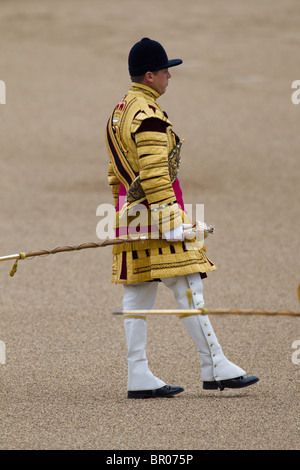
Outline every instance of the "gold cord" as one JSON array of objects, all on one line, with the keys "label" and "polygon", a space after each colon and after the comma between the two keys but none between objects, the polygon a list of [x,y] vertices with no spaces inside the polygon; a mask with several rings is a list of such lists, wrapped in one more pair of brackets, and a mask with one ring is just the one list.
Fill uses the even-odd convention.
[{"label": "gold cord", "polygon": [[19,255],[19,257],[15,262],[10,272],[10,276],[13,277],[17,270],[17,264],[19,259],[25,259],[26,257],[26,253],[24,252],[20,252]]}]

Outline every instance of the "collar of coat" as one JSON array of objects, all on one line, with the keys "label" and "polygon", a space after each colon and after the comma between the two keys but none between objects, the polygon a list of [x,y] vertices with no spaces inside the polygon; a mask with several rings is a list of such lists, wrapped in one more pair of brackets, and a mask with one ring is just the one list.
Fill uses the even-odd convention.
[{"label": "collar of coat", "polygon": [[131,87],[129,91],[132,92],[143,95],[146,94],[156,101],[156,100],[160,95],[157,91],[150,87],[141,83],[133,82]]}]

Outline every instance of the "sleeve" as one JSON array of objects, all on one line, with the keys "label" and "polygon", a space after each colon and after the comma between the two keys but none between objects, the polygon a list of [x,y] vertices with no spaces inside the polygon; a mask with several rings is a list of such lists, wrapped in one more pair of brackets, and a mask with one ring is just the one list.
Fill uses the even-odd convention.
[{"label": "sleeve", "polygon": [[110,161],[108,171],[108,184],[110,185],[114,201],[115,207],[117,206],[119,191],[120,186],[120,182],[114,173],[112,164]]},{"label": "sleeve", "polygon": [[175,228],[182,224],[182,215],[175,196],[169,174],[167,125],[166,123],[156,118],[149,118],[144,120],[134,136],[138,152],[140,181],[148,202],[151,212],[153,222],[158,226],[161,232],[165,232]]}]

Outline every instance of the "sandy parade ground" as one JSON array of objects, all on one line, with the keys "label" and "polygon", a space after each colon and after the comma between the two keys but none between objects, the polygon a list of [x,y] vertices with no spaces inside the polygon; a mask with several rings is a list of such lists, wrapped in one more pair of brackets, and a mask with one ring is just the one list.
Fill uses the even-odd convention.
[{"label": "sandy parade ground", "polygon": [[[0,256],[97,240],[98,205],[113,203],[107,180],[108,158],[103,134],[109,114],[130,86],[126,60],[132,45],[146,35],[162,43],[170,58],[183,58],[183,65],[171,70],[172,77],[166,94],[158,102],[166,110],[177,134],[185,139],[179,176],[186,204],[204,204],[205,221],[216,229],[207,241],[207,253],[219,268],[204,281],[206,308],[300,310],[296,289],[300,281],[299,204],[300,93],[291,85],[299,79],[300,10],[298,0],[209,0],[153,0],[149,3],[135,0],[1,0],[0,5],[0,79],[6,88],[1,87],[0,106]],[[300,317],[277,315],[211,315],[211,321],[228,358],[261,379],[258,384],[245,390],[203,391],[198,354],[178,317],[149,316],[147,354],[152,371],[168,383],[184,386],[185,392],[169,400],[127,400],[126,345],[122,318],[111,313],[121,308],[123,287],[111,284],[111,246],[19,261],[15,277],[8,276],[14,261],[0,262],[0,359],[0,450],[21,450],[103,450],[299,450]],[[155,308],[175,308],[173,295],[160,284]]]}]

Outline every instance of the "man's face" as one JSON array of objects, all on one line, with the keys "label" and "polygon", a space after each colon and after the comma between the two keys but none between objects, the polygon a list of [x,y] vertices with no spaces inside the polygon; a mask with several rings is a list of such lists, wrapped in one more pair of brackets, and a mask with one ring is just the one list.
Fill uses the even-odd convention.
[{"label": "man's face", "polygon": [[152,74],[153,81],[152,88],[156,91],[161,95],[164,94],[168,85],[168,81],[171,77],[171,75],[169,72],[168,68],[164,69],[162,69]]}]

